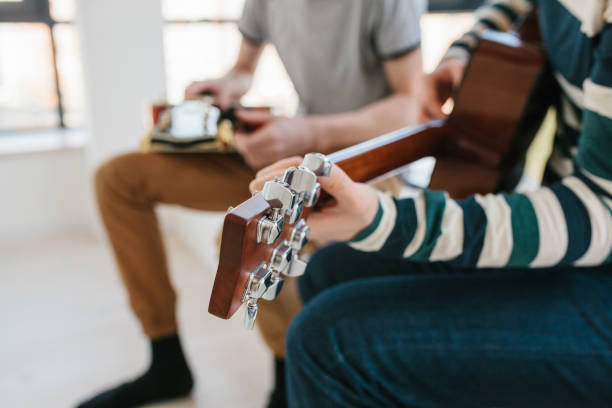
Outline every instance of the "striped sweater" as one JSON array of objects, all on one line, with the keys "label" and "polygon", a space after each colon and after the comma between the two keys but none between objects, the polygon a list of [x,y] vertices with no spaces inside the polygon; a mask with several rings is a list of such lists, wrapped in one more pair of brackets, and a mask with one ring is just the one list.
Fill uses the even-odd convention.
[{"label": "striped sweater", "polygon": [[385,254],[424,262],[445,261],[460,267],[547,267],[559,265],[589,266],[612,262],[612,0],[495,0],[477,10],[478,22],[473,29],[452,45],[445,58],[467,57],[477,44],[479,35],[485,29],[508,30],[518,18],[536,7],[547,52],[563,94],[558,109],[558,128],[553,152],[547,166],[546,185],[536,191],[527,193],[476,195],[460,201],[451,199],[443,192],[423,190],[408,199],[396,200],[384,194],[379,195],[379,210],[372,224],[351,240],[350,246],[363,251],[379,251]]}]

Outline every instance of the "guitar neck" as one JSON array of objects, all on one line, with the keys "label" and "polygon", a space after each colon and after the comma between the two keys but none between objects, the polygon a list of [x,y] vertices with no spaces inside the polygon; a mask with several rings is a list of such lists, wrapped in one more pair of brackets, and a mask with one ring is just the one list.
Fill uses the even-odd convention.
[{"label": "guitar neck", "polygon": [[436,155],[440,149],[441,143],[446,133],[445,128],[445,121],[435,120],[422,125],[400,129],[328,155],[329,159],[343,169],[354,181],[365,182],[386,174],[421,158]]}]

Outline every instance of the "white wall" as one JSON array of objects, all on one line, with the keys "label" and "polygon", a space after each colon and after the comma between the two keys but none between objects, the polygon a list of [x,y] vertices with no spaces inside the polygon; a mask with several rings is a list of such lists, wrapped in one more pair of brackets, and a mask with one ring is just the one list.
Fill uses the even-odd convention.
[{"label": "white wall", "polygon": [[[84,147],[61,149],[32,153],[0,155],[0,242],[42,235],[48,236],[70,230],[101,230],[93,195],[91,179],[94,170],[100,163],[118,153],[137,150],[140,139],[146,131],[145,114],[147,105],[165,95],[165,80],[162,32],[163,26],[160,0],[77,0],[77,13],[76,18],[80,41],[84,75],[87,118],[86,132],[88,141]],[[202,260],[209,260],[215,254],[214,241],[220,225],[220,216],[173,208],[162,208],[162,226],[175,232],[192,248]]]},{"label": "white wall", "polygon": [[139,140],[145,132],[144,115],[147,105],[165,95],[165,81],[163,49],[161,5],[159,0],[77,0],[77,26],[79,30],[83,62],[87,106],[88,126],[91,138],[90,155],[90,163],[93,167],[116,153],[136,149]]},{"label": "white wall", "polygon": [[47,236],[69,230],[79,230],[84,228],[91,217],[91,205],[85,149],[60,149],[52,152],[36,153],[10,154],[0,156],[0,244],[40,236]]},{"label": "white wall", "polygon": [[[144,118],[147,105],[165,95],[165,80],[163,46],[163,23],[160,0],[77,0],[77,22],[79,27],[83,60],[91,144],[89,152],[89,164],[92,169],[103,161],[120,152],[137,150],[140,139],[147,130]],[[209,260],[214,252],[214,238],[219,227],[218,216],[174,208],[161,208],[161,222],[165,230],[178,234],[196,253],[201,260]]]},{"label": "white wall", "polygon": [[[69,230],[90,230],[99,223],[94,205],[91,177],[96,165],[120,151],[135,150],[145,130],[143,119],[146,105],[164,95],[165,83],[160,0],[77,0],[77,24],[82,51],[88,121],[85,130],[88,141],[80,147],[64,147],[42,146],[39,152],[7,153],[0,147],[0,242],[4,242],[56,234]],[[37,145],[37,135],[30,135],[33,144]]]}]

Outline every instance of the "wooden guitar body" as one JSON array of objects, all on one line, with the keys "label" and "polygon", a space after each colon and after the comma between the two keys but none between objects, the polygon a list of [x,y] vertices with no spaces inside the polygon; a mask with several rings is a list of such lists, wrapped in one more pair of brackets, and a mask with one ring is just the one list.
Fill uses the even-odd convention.
[{"label": "wooden guitar body", "polygon": [[[430,122],[423,125],[399,130],[337,152],[327,157],[339,166],[355,181],[367,181],[395,170],[422,157],[435,156],[436,162],[429,188],[448,191],[453,198],[463,198],[476,193],[486,193],[511,190],[516,184],[520,175],[526,149],[539,127],[551,101],[536,99],[541,95],[549,95],[542,90],[549,85],[544,55],[536,44],[524,43],[515,35],[491,33],[484,36],[470,62],[458,92],[454,97],[455,107],[448,119]],[[219,264],[209,305],[209,313],[225,319],[230,318],[245,301],[245,291],[258,267],[272,264],[278,254],[279,245],[290,240],[295,229],[302,225],[310,210],[306,208],[300,218],[293,224],[285,222],[280,235],[273,243],[258,242],[257,235],[259,221],[274,211],[273,204],[258,194],[228,212],[224,221]],[[297,250],[292,255],[297,259]]]}]

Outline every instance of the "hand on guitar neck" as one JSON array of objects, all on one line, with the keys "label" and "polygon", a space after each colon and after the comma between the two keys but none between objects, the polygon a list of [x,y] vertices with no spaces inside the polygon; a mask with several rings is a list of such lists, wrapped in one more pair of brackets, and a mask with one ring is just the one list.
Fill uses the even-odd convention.
[{"label": "hand on guitar neck", "polygon": [[[373,188],[362,183],[356,183],[339,167],[333,163],[329,176],[318,178],[322,190],[332,197],[326,203],[310,213],[307,220],[310,230],[309,240],[321,245],[334,241],[348,241],[369,225],[371,224],[376,215],[378,208],[378,195]],[[280,161],[259,171],[250,185],[251,192],[262,190],[266,182],[276,179],[281,180],[287,169],[302,164],[302,157],[292,157]]]},{"label": "hand on guitar neck", "polygon": [[[512,190],[519,178],[526,149],[539,127],[554,94],[547,89],[553,83],[547,73],[544,54],[537,45],[522,43],[512,34],[483,36],[468,65],[464,67],[460,60],[447,60],[430,77],[429,107],[434,111],[460,82],[459,91],[453,94],[454,108],[448,118],[392,132],[331,154],[327,158],[319,154],[307,154],[301,166],[299,157],[284,160],[262,170],[250,188],[263,191],[227,212],[224,223],[219,264],[209,305],[209,312],[227,320],[245,303],[247,307],[246,326],[252,327],[256,315],[258,299],[273,300],[281,289],[284,276],[294,277],[304,273],[306,263],[299,258],[300,251],[308,239],[320,242],[350,240],[372,223],[378,212],[380,198],[374,190],[362,183],[395,170],[426,155],[436,157],[436,163],[429,188],[447,191],[451,198],[462,199],[473,194]],[[320,199],[318,204],[319,188],[331,196],[331,201]]]},{"label": "hand on guitar neck", "polygon": [[425,77],[425,84],[421,101],[428,116],[435,118],[441,118],[448,115],[452,109],[447,110],[447,101],[452,98],[454,92],[458,87],[464,74],[468,62],[458,57],[453,57],[442,60],[436,69]]}]

